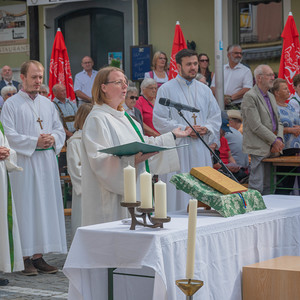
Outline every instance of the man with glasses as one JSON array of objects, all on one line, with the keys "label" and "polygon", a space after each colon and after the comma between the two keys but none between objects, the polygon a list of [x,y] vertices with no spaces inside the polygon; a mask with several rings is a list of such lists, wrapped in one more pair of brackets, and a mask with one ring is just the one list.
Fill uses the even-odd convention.
[{"label": "man with glasses", "polygon": [[243,119],[243,151],[251,156],[251,170],[249,180],[249,188],[257,190],[263,194],[270,194],[270,171],[271,167],[270,163],[266,163],[262,162],[262,159],[273,156],[278,156],[284,147],[283,140],[283,128],[277,109],[276,101],[273,94],[268,91],[273,87],[274,77],[273,70],[267,65],[259,65],[254,71],[254,73],[256,84],[251,90],[244,95],[241,107]]},{"label": "man with glasses", "polygon": [[[6,65],[2,67],[1,71],[1,75],[2,79],[0,82],[0,94],[2,89],[2,88],[6,86],[14,86],[18,91],[18,88],[19,82],[12,80],[13,74],[11,67],[7,65]],[[3,98],[0,95],[0,106],[1,108],[4,102]]]},{"label": "man with glasses", "polygon": [[82,60],[81,65],[83,69],[84,70],[80,72],[75,75],[74,91],[78,100],[78,107],[85,102],[90,103],[92,99],[92,93],[91,95],[92,88],[97,72],[96,70],[93,70],[94,63],[91,57],[87,56],[85,56]]},{"label": "man with glasses", "polygon": [[[250,69],[241,63],[243,54],[242,49],[240,45],[229,45],[227,51],[228,63],[224,67],[224,97],[225,109],[240,109],[241,102],[244,95],[253,85],[253,79],[252,74]],[[212,80],[211,89],[215,95],[215,75]]]}]

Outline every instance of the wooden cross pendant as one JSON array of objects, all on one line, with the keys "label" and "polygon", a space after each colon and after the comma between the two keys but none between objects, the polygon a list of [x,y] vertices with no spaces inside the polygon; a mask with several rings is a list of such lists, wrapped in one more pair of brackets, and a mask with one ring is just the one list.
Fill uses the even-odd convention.
[{"label": "wooden cross pendant", "polygon": [[43,120],[40,119],[40,117],[38,117],[37,121],[40,125],[41,129],[43,129],[42,124]]},{"label": "wooden cross pendant", "polygon": [[194,112],[192,117],[194,120],[194,125],[197,125],[196,122],[197,115],[196,117],[195,113]]}]

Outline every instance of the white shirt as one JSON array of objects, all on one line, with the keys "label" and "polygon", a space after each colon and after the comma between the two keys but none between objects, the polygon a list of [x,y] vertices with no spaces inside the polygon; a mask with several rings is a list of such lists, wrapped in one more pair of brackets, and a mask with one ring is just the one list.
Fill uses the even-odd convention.
[{"label": "white shirt", "polygon": [[[83,70],[83,71],[76,74],[75,77],[74,89],[75,93],[78,89],[84,93],[89,97],[93,96],[92,95],[92,88],[94,81],[95,78],[97,74],[97,71],[93,70],[92,69],[92,74],[93,75],[89,76],[86,71]],[[79,98],[77,99],[81,100],[83,99]]]},{"label": "white shirt", "polygon": [[[232,95],[244,88],[252,88],[253,86],[253,77],[250,69],[242,64],[240,63],[233,68],[230,68],[229,64],[224,65],[224,94],[227,95]],[[238,99],[237,99],[232,102],[234,104],[240,103],[242,102],[242,98]],[[212,81],[211,87],[215,87],[215,76],[214,74]]]},{"label": "white shirt", "polygon": [[289,102],[289,103],[295,110],[299,117],[300,119],[300,96],[295,92],[296,93],[292,96],[296,98],[297,99],[291,99]]}]

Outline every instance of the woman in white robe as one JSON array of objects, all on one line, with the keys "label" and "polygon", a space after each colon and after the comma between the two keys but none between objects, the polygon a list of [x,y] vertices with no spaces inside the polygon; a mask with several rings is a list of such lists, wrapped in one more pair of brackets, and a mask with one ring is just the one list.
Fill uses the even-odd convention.
[{"label": "woman in white robe", "polygon": [[[95,79],[92,91],[94,106],[91,112],[87,118],[83,128],[82,139],[82,225],[88,225],[112,221],[121,219],[127,216],[127,210],[119,205],[123,198],[124,189],[123,182],[123,168],[130,165],[137,169],[137,180],[139,176],[145,169],[145,160],[149,159],[150,172],[157,174],[162,174],[180,169],[177,150],[170,150],[157,153],[144,154],[140,153],[130,156],[125,156],[119,157],[108,154],[98,152],[98,150],[129,143],[135,141],[141,142],[141,139],[123,110],[122,103],[124,102],[127,90],[128,82],[122,70],[112,67],[107,67],[100,70]],[[173,131],[155,138],[143,136],[145,143],[163,146],[175,146],[175,138],[184,137],[190,134],[190,130],[183,131],[179,129],[174,129]],[[136,127],[142,132],[140,125],[133,120]]]},{"label": "woman in white robe", "polygon": [[[8,195],[8,172],[15,171],[21,171],[22,169],[17,166],[16,163],[17,156],[15,151],[9,148],[9,145],[1,130],[0,131],[0,271],[5,272],[11,272],[20,271],[24,269],[23,259],[17,219],[13,197],[9,198]],[[11,228],[8,224],[8,216],[11,217]],[[11,230],[12,236],[11,246],[9,234]],[[0,129],[2,126],[0,122]]]},{"label": "woman in white robe", "polygon": [[81,205],[81,178],[82,174],[81,167],[81,150],[82,128],[86,118],[90,112],[92,108],[92,104],[88,103],[83,103],[79,108],[75,116],[74,124],[75,132],[67,141],[67,158],[68,172],[70,175],[72,183],[72,207],[71,222],[72,236],[74,236],[77,228],[82,226],[81,221],[81,212],[82,214]]}]

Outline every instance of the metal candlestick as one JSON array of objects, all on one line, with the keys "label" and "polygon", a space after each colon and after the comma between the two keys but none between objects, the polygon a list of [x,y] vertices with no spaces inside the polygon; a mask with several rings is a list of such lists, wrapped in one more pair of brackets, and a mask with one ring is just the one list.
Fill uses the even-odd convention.
[{"label": "metal candlestick", "polygon": [[[154,212],[154,208],[140,208],[141,202],[139,201],[136,202],[121,202],[121,206],[123,207],[127,207],[129,212],[131,216],[131,225],[130,230],[135,230],[136,225],[140,225],[145,227],[154,228],[159,228],[157,227],[163,228],[163,223],[165,223],[170,222],[171,218],[172,217],[160,218],[156,218],[151,216],[151,212],[152,214]],[[141,213],[140,215],[136,214],[134,209],[137,208],[137,211]],[[142,218],[143,222],[138,221],[136,217]],[[149,220],[152,224],[147,224],[147,216]]]},{"label": "metal candlestick", "polygon": [[193,299],[193,295],[204,285],[203,281],[198,280],[186,279],[182,279],[180,280],[176,280],[176,284],[186,296],[186,300],[191,300]]}]

